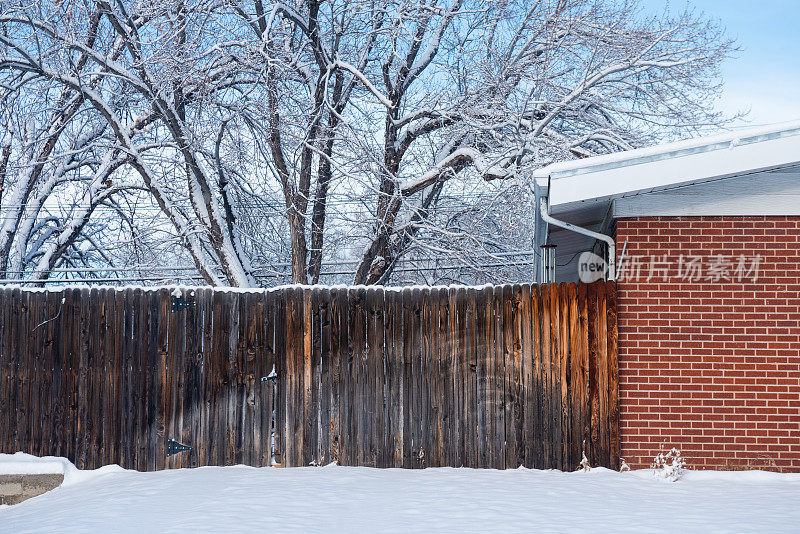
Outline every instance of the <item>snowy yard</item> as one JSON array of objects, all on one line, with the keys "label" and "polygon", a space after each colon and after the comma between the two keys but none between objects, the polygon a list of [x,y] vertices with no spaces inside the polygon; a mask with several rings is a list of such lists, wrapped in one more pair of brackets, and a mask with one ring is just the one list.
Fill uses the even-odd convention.
[{"label": "snowy yard", "polygon": [[457,532],[797,532],[800,527],[800,474],[777,474],[762,472],[687,472],[678,482],[668,482],[653,477],[651,470],[619,473],[603,469],[572,473],[521,469],[504,471],[443,468],[420,470],[383,470],[334,466],[286,469],[237,467],[181,470],[141,473],[112,466],[93,471],[77,471],[68,463],[63,487],[15,506],[0,506],[0,532],[195,532],[199,531],[332,532],[429,532],[434,531]]}]

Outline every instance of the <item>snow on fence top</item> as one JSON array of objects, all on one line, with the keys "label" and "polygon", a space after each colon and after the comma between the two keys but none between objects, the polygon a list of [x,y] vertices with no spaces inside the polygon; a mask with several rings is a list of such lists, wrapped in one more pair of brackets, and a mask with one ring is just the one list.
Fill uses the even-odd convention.
[{"label": "snow on fence top", "polygon": [[444,289],[452,289],[465,288],[480,289],[490,287],[509,285],[530,285],[530,283],[508,284],[486,284],[474,286],[459,284],[429,286],[425,285],[392,286],[372,285],[351,285],[341,284],[329,285],[319,284],[315,285],[287,284],[266,288],[252,288],[220,286],[182,285],[146,286],[140,285],[124,285],[118,286],[106,285],[68,284],[46,287],[30,287],[22,285],[26,282],[22,280],[18,284],[3,284],[0,288],[8,290],[18,289],[29,292],[48,292],[53,293],[63,291],[67,289],[84,289],[111,290],[122,291],[130,289],[145,291],[151,291],[170,290],[172,295],[178,297],[199,290],[212,290],[216,292],[247,293],[257,293],[282,291],[290,289],[320,290],[347,289],[351,290],[368,289],[378,289],[389,292],[401,292],[405,290]]}]

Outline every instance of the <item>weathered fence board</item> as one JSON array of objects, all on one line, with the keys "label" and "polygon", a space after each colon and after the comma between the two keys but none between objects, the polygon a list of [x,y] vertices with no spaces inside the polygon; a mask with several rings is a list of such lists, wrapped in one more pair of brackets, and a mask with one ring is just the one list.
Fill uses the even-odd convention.
[{"label": "weathered fence board", "polygon": [[[616,467],[619,455],[619,430],[616,295],[614,283],[514,285],[473,288],[285,288],[268,291],[237,292],[202,288],[182,291],[179,299],[170,290],[71,288],[53,291],[0,288],[0,451],[66,456],[83,469],[113,463],[140,470],[236,464],[269,465],[272,460],[290,466],[325,463],[414,468],[435,466],[577,468],[584,452],[592,464]],[[169,439],[193,448],[168,457]]]}]

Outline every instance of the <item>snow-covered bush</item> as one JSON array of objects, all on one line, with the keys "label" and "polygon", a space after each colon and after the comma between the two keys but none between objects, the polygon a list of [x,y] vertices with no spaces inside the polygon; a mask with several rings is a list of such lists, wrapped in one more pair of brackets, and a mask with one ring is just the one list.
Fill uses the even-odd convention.
[{"label": "snow-covered bush", "polygon": [[668,453],[659,453],[654,459],[652,466],[654,470],[654,476],[671,482],[677,481],[683,474],[686,463],[681,456],[680,451],[673,447]]},{"label": "snow-covered bush", "polygon": [[630,468],[623,458],[620,461],[620,466],[619,471],[622,472],[630,471]]}]

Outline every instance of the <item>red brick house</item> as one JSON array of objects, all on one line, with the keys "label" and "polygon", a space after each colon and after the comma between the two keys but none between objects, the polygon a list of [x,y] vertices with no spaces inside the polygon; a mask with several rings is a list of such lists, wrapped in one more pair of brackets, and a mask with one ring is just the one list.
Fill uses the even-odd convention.
[{"label": "red brick house", "polygon": [[538,241],[556,245],[556,275],[559,280],[578,280],[581,251],[593,250],[602,255],[610,248],[618,266],[610,275],[618,278],[618,311],[622,456],[631,467],[647,467],[655,454],[673,446],[679,448],[691,468],[800,470],[800,121],[549,166],[536,173],[538,188],[549,202],[545,215],[614,239],[607,245],[596,235],[586,235],[542,221]]}]

